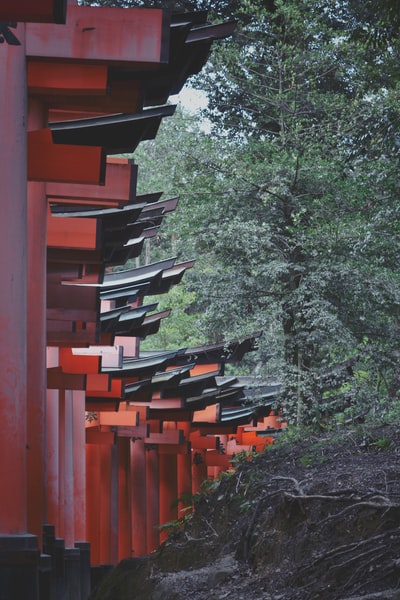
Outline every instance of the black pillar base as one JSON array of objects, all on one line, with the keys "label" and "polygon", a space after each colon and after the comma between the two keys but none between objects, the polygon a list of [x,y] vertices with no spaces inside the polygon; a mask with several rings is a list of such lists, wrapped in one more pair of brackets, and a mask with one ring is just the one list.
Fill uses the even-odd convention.
[{"label": "black pillar base", "polygon": [[37,536],[26,534],[19,535],[0,535],[0,600],[38,600],[39,596],[39,553]]}]

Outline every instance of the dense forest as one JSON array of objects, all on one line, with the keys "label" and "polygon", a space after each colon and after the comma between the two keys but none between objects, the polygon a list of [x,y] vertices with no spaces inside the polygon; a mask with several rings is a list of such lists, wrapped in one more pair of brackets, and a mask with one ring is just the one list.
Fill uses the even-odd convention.
[{"label": "dense forest", "polygon": [[144,343],[165,348],[228,340],[262,330],[258,351],[250,354],[235,372],[281,380],[285,417],[289,422],[323,424],[331,419],[346,420],[364,414],[400,415],[399,333],[400,329],[400,205],[399,200],[400,118],[400,2],[396,0],[260,0],[153,2],[101,0],[87,4],[129,6],[169,6],[176,10],[208,10],[210,22],[237,20],[234,36],[214,45],[206,68],[189,83],[207,94],[208,106],[200,114],[181,109],[164,122],[155,141],[141,144],[134,157],[139,166],[139,191],[164,191],[166,197],[179,195],[180,203],[148,246],[145,256],[152,262],[171,255],[183,260],[196,258],[196,266],[186,274],[184,282],[162,301],[174,309],[159,333]]}]

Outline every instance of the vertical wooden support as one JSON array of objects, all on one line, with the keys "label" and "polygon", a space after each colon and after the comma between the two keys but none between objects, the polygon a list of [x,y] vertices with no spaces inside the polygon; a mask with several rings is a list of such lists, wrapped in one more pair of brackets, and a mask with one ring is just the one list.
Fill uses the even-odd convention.
[{"label": "vertical wooden support", "polygon": [[130,473],[130,438],[121,437],[117,439],[118,457],[118,514],[119,518],[118,523],[118,561],[131,556],[131,496]]},{"label": "vertical wooden support", "polygon": [[1,45],[0,60],[0,120],[2,140],[0,147],[0,190],[1,208],[0,231],[0,275],[2,292],[0,296],[0,391],[1,395],[0,412],[2,431],[0,438],[0,479],[2,483],[2,491],[0,499],[0,534],[19,534],[27,532],[26,495],[26,447],[27,369],[26,349],[27,327],[26,323],[27,299],[26,271],[27,259],[26,236],[27,223],[26,210],[27,201],[26,182],[26,89],[24,35],[24,25],[19,24],[16,33],[21,42],[21,46],[11,46],[5,43]]},{"label": "vertical wooden support", "polygon": [[73,471],[74,477],[73,481],[74,491],[74,541],[83,542],[86,538],[86,507],[85,486],[86,482],[85,455],[85,391],[73,391]]},{"label": "vertical wooden support", "polygon": [[131,474],[132,496],[132,551],[134,557],[146,554],[146,463],[145,448],[143,439],[131,439]]},{"label": "vertical wooden support", "polygon": [[[44,435],[46,392],[46,233],[47,203],[44,183],[29,182],[27,189],[27,286],[28,294],[27,317],[27,379],[29,394],[27,409],[28,420],[27,439],[29,450],[27,455],[28,530],[38,536],[41,547],[41,534],[44,521],[44,489],[45,483],[44,464],[45,442]],[[46,111],[42,102],[37,99],[30,99],[28,103],[28,130],[41,129],[46,123]]]},{"label": "vertical wooden support", "polygon": [[[45,497],[46,501],[45,519],[49,524],[54,525],[56,533],[59,537],[59,513],[58,509],[59,499],[59,394],[58,390],[47,390],[46,397],[46,459],[45,463],[46,479]],[[49,368],[58,366],[58,358],[59,352],[57,347],[47,348],[47,365]]]},{"label": "vertical wooden support", "polygon": [[199,492],[203,483],[207,478],[207,467],[205,459],[205,450],[201,449],[197,449],[192,452],[192,493],[193,495]]},{"label": "vertical wooden support", "polygon": [[98,565],[101,563],[100,556],[100,467],[100,444],[86,444],[86,495],[87,517],[87,525],[86,536],[91,544],[91,553],[92,565]]},{"label": "vertical wooden support", "polygon": [[100,564],[111,564],[110,550],[111,542],[111,501],[110,497],[111,475],[111,446],[108,444],[102,444],[99,446],[100,456],[100,485],[97,491],[97,495],[96,502],[100,502],[100,520],[98,524],[100,531]]},{"label": "vertical wooden support", "polygon": [[[185,516],[192,504],[192,460],[191,455],[190,444],[188,441],[187,446],[187,453],[177,455],[178,481],[178,517],[180,518]],[[185,439],[189,439],[191,424],[190,422],[181,422],[177,425],[179,429],[184,431]]]},{"label": "vertical wooden support", "polygon": [[74,457],[74,440],[73,417],[73,393],[70,389],[65,392],[65,411],[64,434],[64,504],[63,508],[64,524],[64,531],[65,547],[70,549],[74,547]]},{"label": "vertical wooden support", "polygon": [[0,497],[0,585],[2,595],[6,598],[24,598],[28,600],[36,600],[38,591],[38,546],[36,536],[27,534],[27,473],[26,469],[28,448],[27,439],[27,277],[27,216],[26,101],[25,29],[23,24],[18,24],[16,31],[21,46],[2,44],[0,55],[0,125],[2,140],[0,147],[0,194],[1,208],[0,231],[0,275],[2,292],[0,296],[0,417],[2,432],[0,438],[0,479],[2,483],[2,491]]},{"label": "vertical wooden support", "polygon": [[65,495],[65,422],[66,418],[65,411],[65,390],[59,390],[59,428],[58,437],[59,441],[58,466],[58,478],[59,483],[58,498],[58,537],[63,538],[65,537],[65,517],[64,513]]},{"label": "vertical wooden support", "polygon": [[160,511],[159,488],[159,460],[157,446],[148,446],[146,454],[146,491],[147,501],[146,528],[147,554],[159,547],[159,515]]},{"label": "vertical wooden support", "polygon": [[178,478],[178,517],[180,518],[185,516],[192,503],[192,471],[191,454],[190,451],[185,454],[178,454],[177,458]]},{"label": "vertical wooden support", "polygon": [[[160,500],[160,525],[162,525],[176,520],[178,515],[176,502],[177,500],[177,459],[175,454],[159,454],[159,468]],[[163,542],[168,536],[167,532],[161,530],[160,537],[160,542]]]},{"label": "vertical wooden support", "polygon": [[118,499],[119,492],[118,471],[118,447],[116,443],[111,445],[111,469],[110,492],[110,563],[114,565],[118,564],[118,536],[119,528]]}]

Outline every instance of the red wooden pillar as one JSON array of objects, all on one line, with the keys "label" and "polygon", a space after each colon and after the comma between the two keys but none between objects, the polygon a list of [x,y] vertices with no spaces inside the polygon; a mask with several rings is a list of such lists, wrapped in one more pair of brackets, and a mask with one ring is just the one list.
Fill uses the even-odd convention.
[{"label": "red wooden pillar", "polygon": [[[160,525],[177,520],[178,513],[176,504],[177,498],[177,461],[176,454],[159,454],[159,474],[160,496]],[[161,530],[160,537],[160,542],[162,542],[166,539],[168,534]]]},{"label": "red wooden pillar", "polygon": [[[46,502],[45,520],[50,524],[54,525],[56,534],[59,537],[59,513],[58,509],[59,497],[59,394],[58,390],[47,390],[46,399],[46,458],[45,462],[46,480],[45,496]],[[53,367],[58,366],[58,348],[53,347],[47,349],[47,367]]]},{"label": "red wooden pillar", "polygon": [[100,444],[86,444],[86,494],[87,516],[87,523],[86,536],[91,545],[91,559],[92,565],[98,565],[101,563],[100,556],[100,527],[101,529],[100,512],[101,493],[100,486]]},{"label": "red wooden pillar", "polygon": [[[178,515],[180,518],[186,516],[188,507],[192,505],[192,460],[191,455],[190,444],[188,441],[187,446],[187,452],[182,454],[178,454],[177,458],[178,478],[178,497],[179,501],[178,508]],[[189,439],[191,424],[190,422],[180,422],[177,427],[184,431],[185,439]]]},{"label": "red wooden pillar", "polygon": [[67,390],[64,395],[64,405],[65,409],[64,416],[64,466],[63,491],[64,501],[62,506],[60,507],[63,513],[64,523],[64,530],[65,548],[72,548],[74,545],[74,456],[74,450],[73,446],[74,442],[73,419],[73,391]]},{"label": "red wooden pillar", "polygon": [[26,273],[27,259],[26,233],[27,229],[26,199],[26,91],[24,40],[24,26],[20,24],[15,31],[22,42],[21,46],[10,46],[6,43],[1,45],[0,60],[0,120],[2,140],[0,147],[0,185],[1,208],[0,231],[0,275],[2,292],[0,296],[0,392],[1,396],[0,409],[2,432],[0,439],[0,479],[2,483],[2,492],[0,498],[0,534],[19,534],[27,532],[26,495],[26,414],[27,400],[26,347],[27,327],[26,323],[27,299]]},{"label": "red wooden pillar", "polygon": [[157,446],[150,446],[147,448],[146,459],[146,485],[147,507],[147,511],[146,515],[147,519],[146,525],[147,553],[149,553],[159,547],[159,516],[160,512],[159,491],[159,459]]},{"label": "red wooden pillar", "polygon": [[205,450],[201,449],[197,449],[192,452],[192,491],[193,495],[199,492],[203,483],[207,478],[207,467],[205,457]]},{"label": "red wooden pillar", "polygon": [[141,556],[146,554],[146,461],[145,448],[143,439],[131,439],[131,474],[132,496],[132,550],[133,556]]},{"label": "red wooden pillar", "polygon": [[130,438],[121,437],[117,439],[118,451],[118,560],[120,561],[131,556],[131,496],[130,473]]},{"label": "red wooden pillar", "polygon": [[[29,450],[27,458],[28,529],[41,540],[42,527],[45,511],[44,489],[45,483],[44,468],[45,441],[44,437],[46,390],[46,233],[47,203],[44,183],[29,182],[27,201],[27,241],[28,245],[27,276],[28,303],[27,308],[27,380],[29,392],[29,399],[27,407],[28,423],[27,437]],[[46,112],[42,103],[38,100],[30,99],[28,103],[28,130],[41,129],[46,123]]]},{"label": "red wooden pillar", "polygon": [[109,444],[100,444],[99,448],[100,452],[100,485],[97,491],[97,497],[96,501],[100,503],[100,520],[98,524],[100,531],[100,564],[112,564],[111,555],[111,495],[110,497],[112,468],[111,459],[111,448]]},{"label": "red wooden pillar", "polygon": [[86,483],[85,454],[85,391],[74,391],[72,400],[73,404],[73,474],[74,518],[74,541],[82,541],[86,540],[86,504],[85,489]]}]

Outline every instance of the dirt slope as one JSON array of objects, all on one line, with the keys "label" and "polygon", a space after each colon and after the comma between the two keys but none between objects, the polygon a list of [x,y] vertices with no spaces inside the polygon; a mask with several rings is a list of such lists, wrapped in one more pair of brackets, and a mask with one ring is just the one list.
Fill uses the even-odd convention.
[{"label": "dirt slope", "polygon": [[235,474],[224,478],[212,491],[198,502],[195,514],[182,529],[172,535],[160,551],[149,557],[124,561],[103,581],[103,585],[93,595],[93,600],[230,600],[357,600],[400,599],[400,427],[384,425],[372,428],[361,426],[320,436],[308,435],[299,442],[285,442],[241,465]]}]

